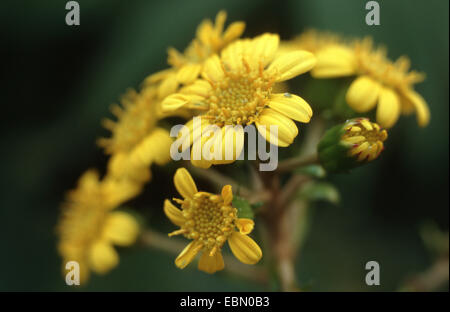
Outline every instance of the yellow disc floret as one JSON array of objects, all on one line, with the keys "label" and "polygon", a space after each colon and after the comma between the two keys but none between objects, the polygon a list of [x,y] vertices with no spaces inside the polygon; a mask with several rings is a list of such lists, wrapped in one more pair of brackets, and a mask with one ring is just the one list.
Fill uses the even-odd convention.
[{"label": "yellow disc floret", "polygon": [[222,63],[225,76],[224,79],[216,83],[212,83],[212,90],[209,96],[205,101],[209,104],[209,109],[205,115],[205,118],[209,119],[211,123],[220,126],[227,125],[246,124],[250,124],[254,122],[267,103],[271,93],[272,86],[275,80],[266,73],[262,71],[256,71],[251,69],[245,59],[242,59],[243,67],[235,70],[227,69],[225,64]]},{"label": "yellow disc floret", "polygon": [[215,253],[218,248],[220,249],[231,234],[236,226],[237,216],[237,209],[230,206],[230,204],[225,204],[223,198],[217,195],[204,192],[199,192],[191,199],[175,200],[182,204],[183,212],[183,216],[187,219],[179,231],[173,233],[178,233],[182,232],[185,237],[191,239],[195,239],[202,244],[204,249],[210,253]]}]

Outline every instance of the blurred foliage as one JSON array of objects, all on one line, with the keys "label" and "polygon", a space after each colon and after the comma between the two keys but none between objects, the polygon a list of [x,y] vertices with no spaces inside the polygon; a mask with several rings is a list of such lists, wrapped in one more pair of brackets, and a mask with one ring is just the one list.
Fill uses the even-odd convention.
[{"label": "blurred foliage", "polygon": [[[165,67],[166,50],[169,45],[181,49],[193,38],[197,24],[205,17],[213,18],[220,9],[227,9],[230,20],[245,20],[247,24],[246,37],[266,31],[279,32],[284,40],[310,27],[357,36],[369,35],[388,46],[390,56],[394,58],[406,53],[412,60],[413,68],[427,73],[427,80],[416,88],[429,102],[432,116],[430,125],[424,129],[418,128],[414,117],[403,117],[390,134],[385,151],[379,160],[348,175],[330,176],[342,195],[339,208],[323,201],[315,204],[309,231],[297,264],[300,283],[310,290],[323,291],[337,290],[390,291],[397,289],[406,276],[426,269],[433,261],[420,237],[419,226],[425,220],[431,220],[448,233],[448,129],[449,122],[448,73],[448,1],[438,0],[423,1],[415,0],[381,1],[381,26],[366,26],[364,1],[291,0],[281,1],[196,0],[186,1],[96,1],[80,0],[81,25],[73,28],[65,25],[65,1],[5,1],[0,4],[2,78],[2,166],[0,218],[1,225],[0,290],[70,290],[61,275],[61,263],[56,251],[55,225],[64,193],[75,185],[76,180],[85,169],[95,167],[104,170],[106,158],[95,145],[95,139],[107,133],[100,126],[101,117],[110,116],[108,108],[129,87],[136,87],[149,74]],[[173,264],[174,256],[138,246],[121,251],[121,265],[107,276],[93,278],[84,290],[198,291],[203,290],[229,291],[262,290],[260,286],[221,273],[211,276],[191,268],[180,271]],[[127,204],[143,215],[149,225],[166,232],[172,229],[162,212],[163,198],[175,194],[171,181],[174,166],[155,168],[153,178],[157,183],[148,184],[143,195]],[[365,262],[376,259],[381,265],[381,287],[365,286]]]}]

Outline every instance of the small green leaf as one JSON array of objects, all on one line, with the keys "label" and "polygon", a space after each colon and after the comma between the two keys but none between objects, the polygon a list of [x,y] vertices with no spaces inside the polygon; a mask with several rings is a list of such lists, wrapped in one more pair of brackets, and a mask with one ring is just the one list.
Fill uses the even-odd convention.
[{"label": "small green leaf", "polygon": [[296,173],[313,177],[317,178],[321,178],[325,177],[326,173],[325,169],[322,166],[314,164],[313,165],[309,165],[296,169],[295,172]]},{"label": "small green leaf", "polygon": [[335,186],[330,183],[326,182],[321,182],[313,181],[306,184],[299,195],[305,199],[309,201],[313,201],[322,200],[330,202],[334,204],[338,204],[340,200],[340,196],[338,191]]},{"label": "small green leaf", "polygon": [[253,219],[254,217],[253,209],[252,208],[248,201],[241,197],[234,194],[232,202],[233,207],[237,208],[238,212],[238,217],[240,218],[244,218]]}]

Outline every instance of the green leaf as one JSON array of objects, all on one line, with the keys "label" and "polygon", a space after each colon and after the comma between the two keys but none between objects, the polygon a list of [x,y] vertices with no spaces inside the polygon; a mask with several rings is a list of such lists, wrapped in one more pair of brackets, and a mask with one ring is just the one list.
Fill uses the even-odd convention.
[{"label": "green leaf", "polygon": [[243,218],[254,219],[254,215],[253,210],[251,206],[248,201],[241,197],[234,194],[232,202],[233,207],[237,208],[238,212],[238,216],[239,218]]},{"label": "green leaf", "polygon": [[338,191],[333,184],[326,182],[311,181],[304,186],[299,195],[303,198],[309,201],[315,201],[320,200],[327,201],[334,204],[338,204],[340,200],[340,196]]},{"label": "green leaf", "polygon": [[313,164],[314,165],[310,165],[304,166],[295,170],[294,172],[300,174],[309,176],[317,178],[322,178],[326,176],[326,172],[324,168],[323,167],[319,165]]}]

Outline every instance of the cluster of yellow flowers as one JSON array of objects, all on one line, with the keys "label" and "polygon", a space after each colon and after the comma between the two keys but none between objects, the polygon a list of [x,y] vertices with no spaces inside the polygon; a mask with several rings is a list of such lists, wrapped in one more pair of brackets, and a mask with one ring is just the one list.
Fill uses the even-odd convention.
[{"label": "cluster of yellow flowers", "polygon": [[376,120],[382,127],[389,128],[395,124],[401,113],[407,114],[416,111],[418,124],[423,127],[428,124],[430,117],[429,109],[425,100],[413,89],[413,85],[424,80],[425,74],[414,71],[409,71],[410,61],[405,55],[393,62],[386,57],[387,52],[385,47],[374,48],[371,38],[347,40],[336,35],[309,30],[285,45],[284,50],[304,49],[312,52],[316,55],[317,63],[311,72],[312,76],[318,78],[356,77],[346,93],[346,101],[351,108],[360,113],[365,113],[377,106]]},{"label": "cluster of yellow flowers", "polygon": [[[118,121],[105,120],[102,125],[111,132],[111,137],[98,139],[98,143],[110,157],[105,176],[101,179],[95,171],[89,170],[81,177],[77,188],[68,194],[58,229],[60,237],[59,249],[64,261],[79,260],[85,280],[90,270],[103,274],[118,264],[118,256],[111,244],[124,246],[133,243],[138,236],[139,226],[132,216],[124,212],[112,211],[141,192],[143,185],[151,180],[151,164],[163,165],[169,162],[172,140],[167,130],[160,126],[160,120],[170,116],[180,116],[188,119],[186,126],[190,129],[189,146],[199,142],[202,146],[211,138],[203,133],[203,127],[214,124],[224,130],[219,145],[233,141],[233,160],[191,160],[193,166],[205,168],[215,165],[233,162],[244,147],[244,132],[225,131],[227,125],[255,125],[261,135],[269,142],[285,147],[291,145],[299,132],[295,122],[308,123],[314,114],[311,106],[297,94],[275,92],[284,88],[281,83],[309,71],[314,78],[330,78],[354,76],[355,80],[348,89],[346,99],[349,106],[359,113],[369,112],[377,105],[376,120],[383,127],[392,127],[401,113],[416,111],[419,125],[424,126],[429,122],[429,109],[422,97],[413,90],[413,85],[423,79],[423,75],[409,70],[409,60],[403,56],[394,63],[387,59],[384,48],[374,49],[370,39],[356,40],[345,40],[334,34],[309,31],[290,41],[282,42],[277,34],[266,33],[254,38],[239,39],[245,28],[244,22],[236,22],[225,28],[226,12],[219,12],[214,23],[208,19],[200,24],[195,38],[182,53],[170,47],[168,55],[169,68],[146,77],[139,91],[129,90],[121,100],[121,104],[111,108]],[[180,254],[174,262],[180,268],[185,268],[200,251],[199,269],[211,274],[224,268],[221,249],[226,241],[237,258],[244,263],[253,264],[261,259],[262,251],[248,235],[255,225],[252,220],[238,217],[236,208],[232,207],[231,185],[224,186],[221,195],[199,192],[187,169],[181,168],[175,173],[174,182],[183,199],[174,199],[181,207],[181,211],[168,200],[164,204],[164,211],[168,218],[181,228],[169,235],[181,234],[192,241]],[[349,155],[357,155],[358,160],[373,159],[381,152],[387,133],[376,124],[364,120],[346,127],[347,134],[341,138],[345,142],[359,145]],[[272,124],[278,127],[278,139],[273,141],[268,130]],[[201,117],[201,129],[195,129],[192,117]]]}]

